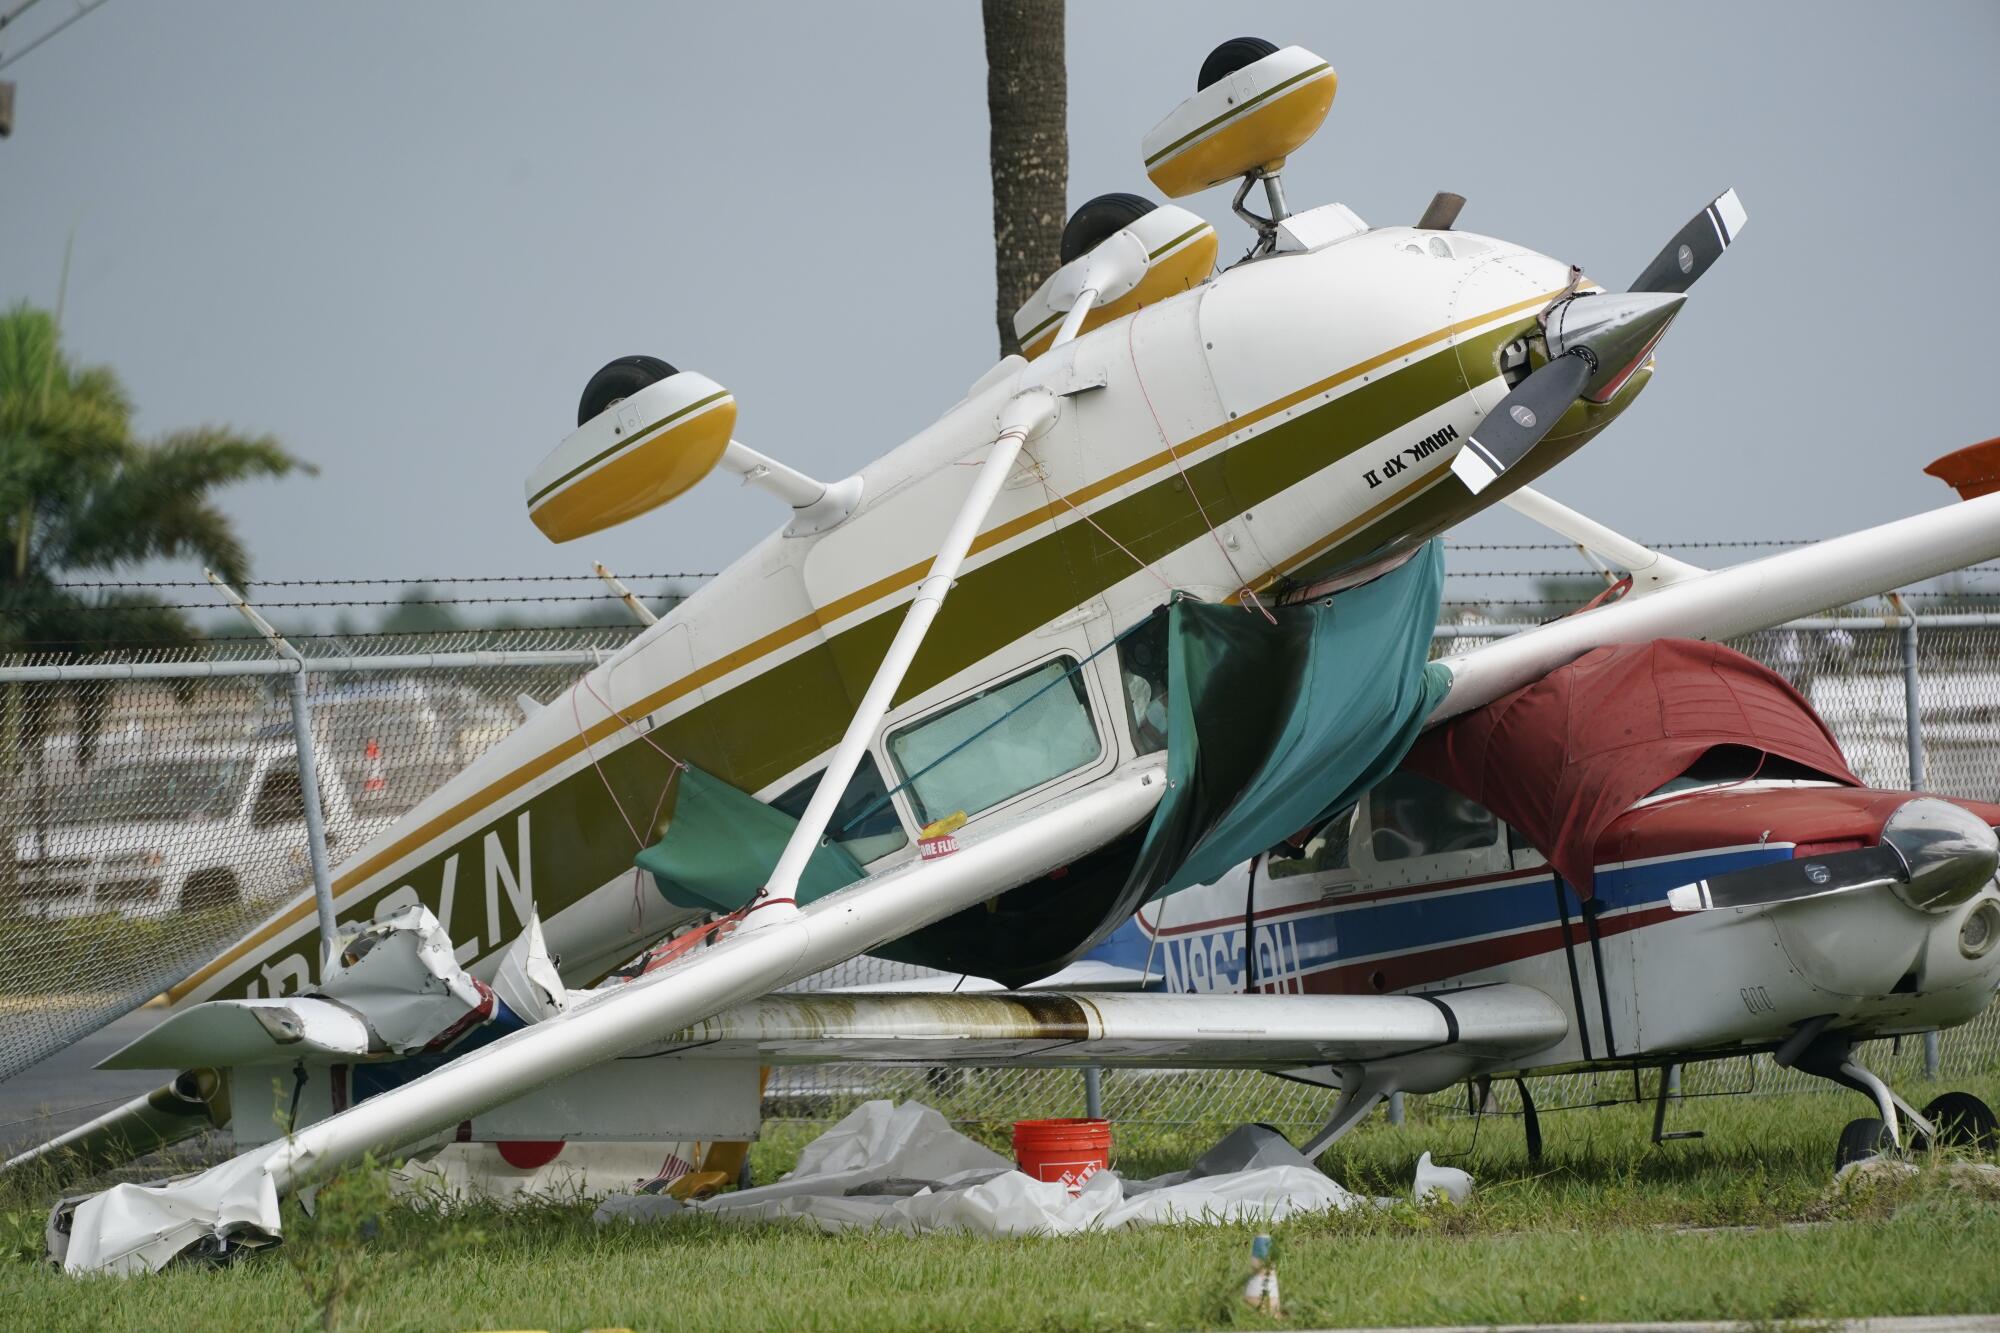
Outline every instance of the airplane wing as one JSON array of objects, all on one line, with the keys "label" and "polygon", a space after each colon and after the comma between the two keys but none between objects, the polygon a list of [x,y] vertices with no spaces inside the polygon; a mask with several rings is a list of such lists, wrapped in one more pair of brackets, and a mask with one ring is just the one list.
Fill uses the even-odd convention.
[{"label": "airplane wing", "polygon": [[696,1059],[754,1059],[767,1065],[842,1062],[941,1064],[1101,1065],[1158,1068],[1287,1068],[1318,1065],[1374,1064],[1445,1052],[1483,1065],[1533,1053],[1559,1041],[1569,1029],[1561,1010],[1548,996],[1530,987],[1501,984],[1420,995],[1200,995],[1145,993],[1023,992],[988,994],[772,995],[725,1011],[653,1049],[654,1056]]},{"label": "airplane wing", "polygon": [[[1567,1034],[1567,1020],[1552,999],[1531,987],[1499,983],[1417,995],[1212,995],[1081,992],[1013,992],[990,994],[829,992],[768,996],[734,1006],[659,1043],[632,1051],[633,1057],[752,1061],[769,1065],[841,1063],[1085,1065],[1184,1068],[1401,1067],[1397,1085],[1418,1092],[1448,1085],[1476,1067],[1495,1069],[1554,1044]],[[110,1068],[171,1068],[199,1059],[215,1065],[268,1065],[298,1060],[340,1062],[392,1057],[389,1052],[370,1052],[351,1012],[330,1000],[213,1001],[169,1019],[104,1062]]]}]

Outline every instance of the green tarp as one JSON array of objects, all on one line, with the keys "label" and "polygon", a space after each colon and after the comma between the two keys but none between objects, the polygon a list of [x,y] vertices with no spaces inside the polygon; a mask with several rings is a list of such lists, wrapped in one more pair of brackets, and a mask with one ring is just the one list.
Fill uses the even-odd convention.
[{"label": "green tarp", "polygon": [[[728,913],[745,906],[768,878],[798,821],[691,765],[681,772],[667,831],[659,841],[637,854],[636,865],[652,874],[662,895],[677,906]],[[796,896],[803,905],[862,878],[862,869],[839,843],[823,843],[808,863]]]},{"label": "green tarp", "polygon": [[1155,813],[1134,872],[1137,902],[1217,879],[1224,872],[1351,805],[1399,764],[1449,685],[1449,671],[1426,663],[1442,590],[1442,544],[1433,540],[1397,570],[1358,588],[1274,612],[1277,624],[1234,605],[1178,600],[1169,609],[1169,790]]},{"label": "green tarp", "polygon": [[[1426,663],[1442,589],[1442,545],[1432,541],[1401,567],[1363,586],[1264,616],[1237,604],[1176,600],[1167,609],[1168,790],[1146,830],[969,912],[960,913],[877,951],[886,956],[1019,984],[1053,973],[1103,940],[1148,899],[1208,881],[1350,805],[1399,764],[1450,683],[1448,671]],[[725,912],[741,908],[767,879],[797,821],[696,768],[684,770],[667,834],[636,858],[674,904]],[[861,878],[861,868],[840,845],[824,842],[809,865],[797,896],[807,903]]]}]

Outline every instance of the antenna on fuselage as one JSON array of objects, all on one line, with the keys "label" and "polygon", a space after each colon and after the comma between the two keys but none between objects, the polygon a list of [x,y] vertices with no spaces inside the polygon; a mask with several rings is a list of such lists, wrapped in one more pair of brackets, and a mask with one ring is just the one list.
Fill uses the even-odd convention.
[{"label": "antenna on fuselage", "polygon": [[[1315,134],[1328,114],[1337,86],[1337,76],[1330,64],[1301,46],[1280,47],[1260,38],[1238,37],[1217,46],[1200,67],[1197,91],[1150,131],[1141,144],[1146,168],[1153,185],[1175,199],[1241,177],[1231,209],[1259,234],[1253,253],[1269,252],[1276,245],[1278,226],[1290,215],[1279,176],[1287,158]],[[1251,188],[1262,183],[1268,216],[1253,211],[1245,205]]]}]

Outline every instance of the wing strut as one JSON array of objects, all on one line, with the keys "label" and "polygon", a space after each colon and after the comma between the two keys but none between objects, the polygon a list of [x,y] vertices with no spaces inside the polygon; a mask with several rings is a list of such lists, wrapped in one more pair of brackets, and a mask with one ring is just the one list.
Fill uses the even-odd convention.
[{"label": "wing strut", "polygon": [[817,846],[908,669],[946,597],[971,546],[1027,438],[1040,435],[1055,420],[1057,399],[1045,389],[1031,389],[1009,400],[1000,413],[999,433],[918,591],[768,881],[753,901],[742,928],[756,929],[797,916],[796,888],[809,858]]},{"label": "wing strut", "polygon": [[1657,552],[1524,485],[1504,498],[1502,502],[1525,516],[1577,544],[1587,554],[1593,553],[1625,569],[1633,578],[1635,596],[1708,571]]}]

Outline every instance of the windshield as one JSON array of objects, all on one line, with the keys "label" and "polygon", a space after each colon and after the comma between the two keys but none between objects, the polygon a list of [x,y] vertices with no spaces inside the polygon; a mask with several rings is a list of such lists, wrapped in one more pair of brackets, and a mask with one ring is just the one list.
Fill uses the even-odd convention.
[{"label": "windshield", "polygon": [[98,763],[58,807],[58,818],[65,823],[120,823],[228,816],[239,806],[251,761],[247,756],[220,756],[208,758],[158,758]]},{"label": "windshield", "polygon": [[1687,770],[1656,788],[1644,798],[1648,800],[1705,788],[1756,781],[1828,782],[1826,775],[1790,760],[1747,746],[1724,745],[1711,748],[1694,761]]}]

